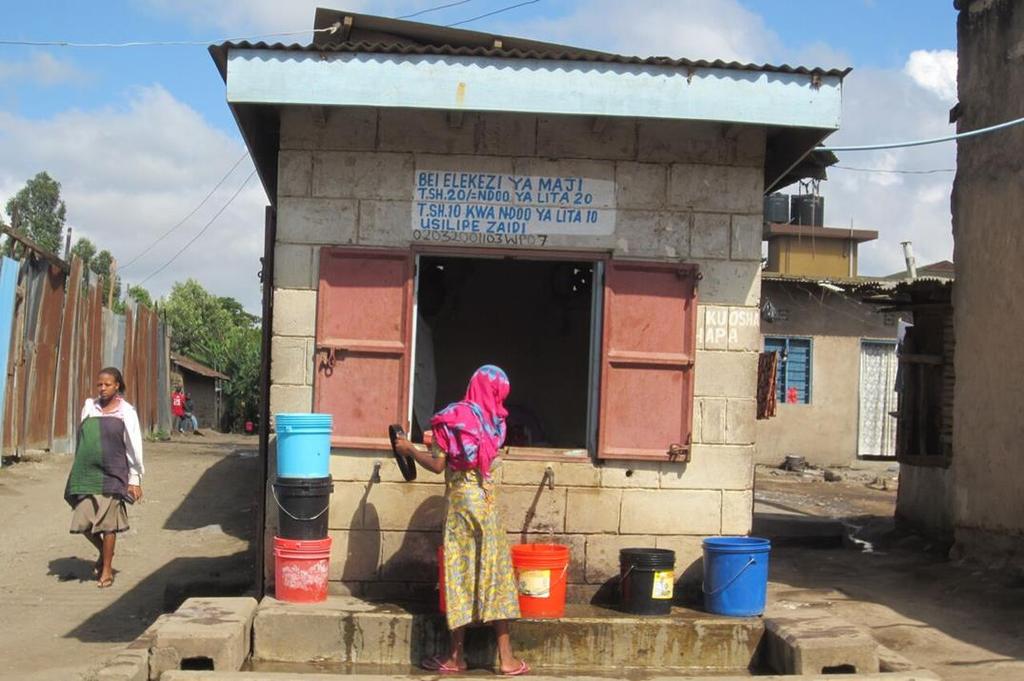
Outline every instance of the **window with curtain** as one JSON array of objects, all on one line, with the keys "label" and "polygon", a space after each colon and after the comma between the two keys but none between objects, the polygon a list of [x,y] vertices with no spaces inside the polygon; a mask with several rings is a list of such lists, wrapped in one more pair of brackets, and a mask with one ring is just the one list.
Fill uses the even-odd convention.
[{"label": "window with curtain", "polygon": [[806,338],[784,337],[765,337],[765,352],[777,352],[780,357],[776,379],[777,400],[779,404],[809,404],[811,400],[811,340]]}]

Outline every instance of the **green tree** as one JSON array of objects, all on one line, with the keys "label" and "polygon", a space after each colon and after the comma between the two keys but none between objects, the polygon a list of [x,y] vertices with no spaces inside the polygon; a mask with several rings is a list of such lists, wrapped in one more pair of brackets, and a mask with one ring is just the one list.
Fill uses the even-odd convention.
[{"label": "green tree", "polygon": [[140,285],[129,285],[126,290],[126,296],[134,300],[141,305],[149,308],[153,307],[152,297],[149,291]]},{"label": "green tree", "polygon": [[88,239],[83,237],[77,240],[71,250],[71,254],[82,260],[84,268],[89,271],[92,259],[96,256],[96,246]]},{"label": "green tree", "polygon": [[171,330],[171,347],[175,351],[204,363],[230,377],[223,387],[224,413],[221,426],[226,430],[239,429],[244,421],[255,419],[259,408],[260,332],[259,318],[245,312],[241,305],[232,298],[218,297],[208,292],[195,279],[175,283],[161,307]]},{"label": "green tree", "polygon": [[[103,300],[106,301],[110,292],[111,278],[111,271],[113,264],[113,258],[111,254],[108,250],[104,249],[91,258],[89,268],[91,272],[103,278]],[[120,308],[121,278],[115,275],[113,279],[114,290],[113,295],[113,299],[115,303],[115,308]]]},{"label": "green tree", "polygon": [[[10,225],[13,230],[27,236],[41,246],[52,253],[59,253],[63,240],[63,234],[66,215],[66,206],[60,195],[61,185],[44,171],[27,181],[25,186],[7,202],[5,208],[10,220]],[[13,241],[7,240],[7,250],[9,254],[13,253]]]}]

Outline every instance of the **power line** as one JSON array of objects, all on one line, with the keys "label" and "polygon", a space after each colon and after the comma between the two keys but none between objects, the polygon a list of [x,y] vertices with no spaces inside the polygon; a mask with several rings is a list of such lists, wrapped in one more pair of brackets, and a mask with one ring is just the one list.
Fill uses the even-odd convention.
[{"label": "power line", "polygon": [[815,151],[845,152],[879,150],[921,146],[967,138],[1000,130],[1024,123],[1023,117],[979,129],[942,137],[913,141],[867,145],[849,146],[817,147]]},{"label": "power line", "polygon": [[839,165],[833,165],[832,168],[854,171],[878,173],[918,175],[924,175],[940,173],[956,172],[956,168],[945,168],[921,170],[888,169],[876,168],[868,168]]},{"label": "power line", "polygon": [[254,169],[231,197],[203,227],[195,236],[191,239],[165,263],[156,270],[140,281],[137,285],[141,286],[168,267],[186,250],[197,240],[202,236],[213,223],[231,204],[249,182],[256,173]]},{"label": "power line", "polygon": [[245,152],[233,165],[200,202],[189,213],[140,252],[128,262],[120,267],[121,272],[126,269],[136,262],[160,242],[187,221],[198,211],[199,211],[234,171],[244,159],[248,157],[248,152]]},{"label": "power line", "polygon": [[541,1],[539,0],[527,0],[527,1],[512,5],[500,8],[496,10],[460,21],[455,23],[447,24],[447,27],[454,27],[466,24],[474,21],[506,12],[521,7],[533,4]]},{"label": "power line", "polygon": [[198,41],[134,41],[118,43],[80,43],[68,41],[40,41],[0,39],[0,45],[25,46],[42,46],[80,48],[123,48],[159,46],[207,46],[214,43],[250,41],[273,37],[279,37],[312,33],[335,33],[341,26],[339,21],[331,26],[319,29],[272,33],[249,36]]},{"label": "power line", "polygon": [[408,14],[395,17],[397,19],[407,19],[419,16],[425,14],[441,10],[466,4],[475,0],[457,0],[459,1],[428,8]]}]

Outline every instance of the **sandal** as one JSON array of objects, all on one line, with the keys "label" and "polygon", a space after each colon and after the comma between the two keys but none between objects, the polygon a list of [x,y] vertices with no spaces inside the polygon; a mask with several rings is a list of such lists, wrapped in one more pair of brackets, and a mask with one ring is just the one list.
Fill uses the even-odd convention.
[{"label": "sandal", "polygon": [[450,666],[447,661],[439,655],[435,655],[422,661],[420,666],[425,670],[437,672],[443,674],[454,674],[466,672],[468,670]]},{"label": "sandal", "polygon": [[112,575],[111,577],[104,579],[99,580],[97,587],[101,589],[108,588],[112,587],[114,583],[114,578]]},{"label": "sandal", "polygon": [[411,457],[404,456],[398,453],[396,449],[397,442],[399,438],[404,438],[406,434],[404,430],[400,425],[392,424],[388,429],[390,442],[393,454],[403,477],[406,481],[414,481],[417,476],[416,465],[415,460]]},{"label": "sandal", "polygon": [[507,672],[503,671],[499,673],[504,676],[519,676],[528,674],[530,672],[530,668],[525,661],[520,661],[520,665],[515,669]]}]

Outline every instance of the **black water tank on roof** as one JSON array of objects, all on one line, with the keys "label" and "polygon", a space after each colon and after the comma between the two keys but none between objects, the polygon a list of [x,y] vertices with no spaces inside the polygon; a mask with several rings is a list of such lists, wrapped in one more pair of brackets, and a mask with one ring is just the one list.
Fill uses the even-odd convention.
[{"label": "black water tank on roof", "polygon": [[789,206],[790,198],[788,194],[778,193],[773,193],[764,197],[764,221],[770,223],[789,223]]},{"label": "black water tank on roof", "polygon": [[791,222],[795,224],[823,227],[824,199],[820,195],[805,194],[792,196],[791,207]]}]

